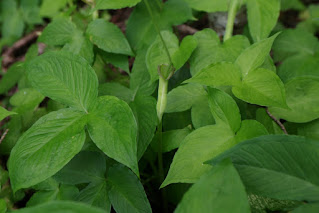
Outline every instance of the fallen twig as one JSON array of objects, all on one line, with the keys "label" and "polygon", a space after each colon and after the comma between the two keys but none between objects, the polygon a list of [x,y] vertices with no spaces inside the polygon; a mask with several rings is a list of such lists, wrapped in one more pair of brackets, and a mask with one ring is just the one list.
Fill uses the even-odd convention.
[{"label": "fallen twig", "polygon": [[269,115],[271,119],[275,121],[277,124],[282,130],[287,136],[288,134],[288,133],[285,127],[280,121],[281,120],[278,120],[275,116],[270,113],[268,108],[266,108],[266,111],[268,115]]},{"label": "fallen twig", "polygon": [[178,31],[179,31],[184,34],[187,34],[192,35],[196,33],[197,31],[198,33],[198,30],[194,28],[184,24],[182,25],[178,25],[177,27]]},{"label": "fallen twig", "polygon": [[10,129],[6,129],[2,135],[0,139],[0,145],[2,142],[6,136],[9,130]]}]

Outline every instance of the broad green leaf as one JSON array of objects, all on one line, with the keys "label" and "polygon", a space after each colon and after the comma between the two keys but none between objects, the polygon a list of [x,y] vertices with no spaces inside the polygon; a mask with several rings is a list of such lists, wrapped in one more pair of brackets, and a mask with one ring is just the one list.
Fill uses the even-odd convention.
[{"label": "broad green leaf", "polygon": [[319,119],[318,119],[311,122],[303,124],[298,124],[297,127],[297,131],[298,135],[307,137],[308,138],[312,139],[317,140],[319,141]]},{"label": "broad green leaf", "polygon": [[310,77],[314,78],[319,79],[319,54],[314,55],[302,54],[297,54],[299,55],[292,56],[285,60],[280,66],[278,72],[279,77],[281,78],[283,82],[287,82],[292,79],[298,77]]},{"label": "broad green leaf", "polygon": [[14,111],[20,114],[22,114],[27,111],[32,110],[33,110],[43,101],[44,97],[43,95],[36,90],[32,88],[25,88],[27,89],[22,89],[15,93],[10,99],[10,104],[14,106],[15,106]]},{"label": "broad green leaf", "polygon": [[60,183],[74,185],[84,183],[96,182],[104,180],[104,175],[106,171],[106,163],[105,158],[102,153],[89,151],[83,151],[78,154],[64,167],[56,174],[55,173],[54,179]]},{"label": "broad green leaf", "polygon": [[260,108],[256,110],[256,121],[260,122],[267,130],[268,133],[269,131],[269,134],[283,134],[283,132],[280,127],[279,127],[277,123],[275,123],[273,119],[268,115],[265,108]]},{"label": "broad green leaf", "polygon": [[47,25],[48,26],[44,29],[39,38],[39,42],[42,42],[48,45],[63,45],[69,42],[71,42],[73,37],[78,31],[75,24],[68,18],[57,18]]},{"label": "broad green leaf", "polygon": [[209,88],[208,91],[209,107],[210,105],[211,112],[213,115],[217,125],[224,125],[229,126],[231,130],[235,133],[240,128],[241,122],[241,117],[239,109],[234,99],[229,95],[225,92],[218,89],[213,88]]},{"label": "broad green leaf", "polygon": [[164,117],[163,115],[163,126],[165,127],[165,131],[168,131],[178,129],[182,129],[189,126],[192,123],[191,118],[191,114],[189,110],[187,111],[172,113],[166,113]]},{"label": "broad green leaf", "polygon": [[7,211],[7,205],[5,200],[4,199],[0,199],[0,213],[6,213]]},{"label": "broad green leaf", "polygon": [[5,118],[11,115],[13,115],[17,113],[8,111],[4,108],[0,106],[0,121],[1,121]]},{"label": "broad green leaf", "polygon": [[240,68],[236,65],[232,63],[226,62],[219,62],[221,63],[212,64],[203,69],[199,72],[198,72],[190,79],[185,82],[188,83],[197,83],[202,84],[208,86],[231,86],[240,85],[241,83],[241,72]]},{"label": "broad green leaf", "polygon": [[281,0],[281,10],[287,10],[291,9],[300,10],[304,10],[305,8],[304,3],[303,5],[302,1],[298,0]]},{"label": "broad green leaf", "polygon": [[248,21],[250,33],[254,41],[256,42],[267,38],[276,24],[279,16],[280,10],[280,0],[266,0],[268,1],[260,0],[246,0],[247,2]]},{"label": "broad green leaf", "polygon": [[49,97],[52,99],[80,110],[87,112],[91,106],[95,103],[98,91],[98,82],[97,77],[94,71],[90,66],[87,61],[79,56],[66,52],[61,51],[59,52],[49,52],[37,57],[28,64],[27,69],[28,77],[35,89],[36,89],[44,95]]},{"label": "broad green leaf", "polygon": [[[147,50],[153,42],[158,34],[153,24],[152,19],[149,14],[145,5],[144,1],[136,6],[129,19],[127,25],[126,33],[129,41],[134,50]],[[193,19],[192,10],[184,0],[169,0],[165,2],[162,9],[160,9],[156,1],[152,0],[148,0],[153,14],[154,19],[156,20],[160,30],[168,30],[172,31],[171,26],[176,25],[182,24],[188,20]]]},{"label": "broad green leaf", "polygon": [[152,212],[152,210],[142,185],[136,176],[128,169],[122,165],[115,165],[109,169],[107,180],[111,187],[109,191],[109,197],[113,207],[117,213],[127,213]]},{"label": "broad green leaf", "polygon": [[235,86],[232,90],[235,96],[240,99],[252,104],[257,104],[263,106],[272,106],[281,107],[285,108],[287,106],[286,101],[285,88],[279,77],[272,71],[261,68],[259,68],[248,73],[248,75],[244,79],[241,86]]},{"label": "broad green leaf", "polygon": [[130,46],[128,42],[123,34],[119,28],[114,24],[103,19],[96,19],[89,24],[86,32],[89,36],[91,41],[101,49],[107,52],[108,52],[127,55],[133,56],[134,55]]},{"label": "broad green leaf", "polygon": [[205,29],[198,32],[193,36],[198,40],[198,45],[190,58],[191,72],[193,76],[209,65],[214,64],[220,62],[235,62],[236,58],[240,55],[242,51],[249,47],[249,40],[244,36],[234,36],[225,42],[221,44],[219,37],[216,32],[210,29]]},{"label": "broad green leaf", "polygon": [[135,174],[139,175],[137,157],[137,125],[133,114],[127,103],[124,102],[115,97],[109,96],[103,96],[98,98],[98,101],[94,110],[89,114],[88,129],[90,136],[95,144],[108,156],[127,166],[133,170]]},{"label": "broad green leaf", "polygon": [[180,69],[187,61],[190,57],[193,52],[197,46],[197,39],[196,39],[192,36],[186,36],[182,41],[180,45],[180,48],[172,55],[172,59],[174,66],[176,70]]},{"label": "broad green leaf", "polygon": [[129,56],[118,54],[108,53],[104,51],[99,51],[99,55],[100,54],[102,58],[105,63],[109,63],[123,70],[127,73],[130,74],[129,64],[128,57]]},{"label": "broad green leaf", "polygon": [[96,4],[95,8],[99,10],[110,9],[119,9],[127,7],[132,7],[134,6],[142,0],[116,0],[118,1],[110,0],[96,0]]},{"label": "broad green leaf", "polygon": [[150,83],[150,75],[147,69],[146,62],[146,50],[144,51],[139,51],[136,56],[130,77],[130,87],[133,91],[137,91],[141,94],[147,95],[151,95],[155,90],[157,86],[156,82]]},{"label": "broad green leaf", "polygon": [[24,117],[17,115],[19,116],[13,116],[8,123],[4,125],[4,128],[9,129],[6,135],[0,145],[0,154],[3,155],[9,155],[12,149],[15,145],[19,138],[22,134],[24,130],[23,123],[22,124],[23,118]]},{"label": "broad green leaf", "polygon": [[224,12],[228,10],[229,2],[228,0],[217,0],[213,1],[207,0],[185,0],[190,6],[191,7],[196,10],[208,12],[210,13],[215,12]]},{"label": "broad green leaf", "polygon": [[308,54],[312,55],[319,50],[319,43],[317,38],[310,33],[307,32],[303,30],[293,29],[290,29],[283,31],[278,37],[274,43],[273,47],[274,59],[277,63],[277,61],[281,61],[291,56],[298,54]]},{"label": "broad green leaf", "polygon": [[291,212],[294,213],[317,213],[319,210],[319,203],[311,203],[309,204],[305,204],[301,206],[293,211]]},{"label": "broad green leaf", "polygon": [[66,7],[66,5],[68,2],[68,0],[53,0],[55,1],[49,0],[43,0],[40,9],[40,16],[44,17],[48,17],[51,18],[57,16],[60,10]]},{"label": "broad green leaf", "polygon": [[9,169],[11,184],[14,191],[22,188],[26,188],[36,184],[52,176],[70,161],[81,149],[84,143],[85,137],[85,133],[83,129],[87,121],[87,117],[83,112],[75,111],[71,109],[64,109],[47,114],[40,119],[27,131],[22,135],[16,145],[12,150],[9,161]]},{"label": "broad green leaf", "polygon": [[243,142],[232,148],[213,160],[215,163],[230,157],[240,176],[247,190],[254,194],[276,199],[304,201],[319,201],[319,177],[318,179],[319,170],[317,166],[319,162],[319,142],[310,140],[302,137],[282,135],[271,135],[269,136],[264,136]]},{"label": "broad green leaf", "polygon": [[129,103],[129,105],[133,112],[134,113],[137,124],[138,131],[137,144],[137,159],[139,160],[143,155],[151,141],[154,135],[158,121],[156,109],[156,101],[154,97],[137,94],[135,97],[133,102]]},{"label": "broad green leaf", "polygon": [[226,126],[222,125],[213,125],[200,128],[194,131],[185,138],[180,145],[178,150],[175,155],[166,178],[160,187],[164,187],[172,183],[193,183],[197,181],[201,176],[211,168],[209,165],[204,165],[204,162],[222,153],[231,147],[236,144],[234,138],[234,134],[231,129]]},{"label": "broad green leaf", "polygon": [[221,163],[209,171],[200,178],[184,195],[182,200],[177,207],[175,211],[177,213],[191,213],[199,211],[204,212],[214,212],[225,213],[229,212],[240,213],[250,213],[250,208],[248,202],[247,195],[243,184],[236,170],[229,159]]},{"label": "broad green leaf", "polygon": [[268,135],[268,132],[266,128],[259,122],[255,120],[243,120],[241,123],[241,124],[240,128],[236,134],[235,138],[237,142],[245,141],[246,140],[261,136],[266,135]]},{"label": "broad green leaf", "polygon": [[88,205],[79,202],[63,201],[53,201],[48,203],[42,204],[34,207],[19,209],[21,210],[17,210],[14,212],[21,213],[44,213],[42,212],[51,213],[67,213],[65,212],[72,213],[106,213],[103,210],[95,207],[92,207]]},{"label": "broad green leaf", "polygon": [[209,103],[207,93],[205,97],[205,98],[202,99],[198,101],[192,106],[191,111],[191,118],[193,127],[196,129],[209,125],[212,125],[216,123],[214,118],[211,112],[211,110],[209,106]]},{"label": "broad green leaf", "polygon": [[118,83],[105,83],[99,85],[99,96],[104,96],[106,95],[115,96],[122,100],[123,100],[128,103],[130,103],[134,98],[134,92],[128,88]]},{"label": "broad green leaf", "polygon": [[[184,140],[184,138],[192,132],[190,128],[188,127],[183,128],[185,129],[180,129],[167,131],[162,133],[162,151],[163,153],[172,151],[173,150],[178,148],[183,140]],[[158,151],[158,144],[159,136],[158,134],[154,137],[153,141],[152,146],[153,149]]]},{"label": "broad green leaf", "polygon": [[93,206],[98,207],[105,210],[106,212],[110,212],[111,208],[111,204],[108,195],[107,183],[106,180],[102,180],[104,181],[94,182],[90,184],[80,192],[80,194],[76,197],[77,201],[79,201],[83,203],[86,203]]},{"label": "broad green leaf", "polygon": [[280,108],[276,107],[272,107],[269,109],[271,113],[277,117],[277,118],[281,118],[291,122],[302,123],[309,122],[318,118],[319,118],[319,111],[318,107],[319,101],[318,93],[319,89],[319,81],[309,77],[299,77],[292,80],[285,84],[287,105],[288,105],[289,109]]},{"label": "broad green leaf", "polygon": [[3,94],[8,92],[19,80],[23,75],[25,70],[23,64],[19,63],[15,63],[7,70],[6,74],[3,75],[0,82],[0,94]]},{"label": "broad green leaf", "polygon": [[278,35],[279,34],[275,34],[275,35],[271,37],[257,42],[246,49],[240,54],[235,63],[241,68],[242,73],[244,77],[252,71],[256,69],[261,66],[264,62],[267,56],[268,56],[274,41]]},{"label": "broad green leaf", "polygon": [[20,3],[20,8],[24,19],[26,23],[31,24],[29,25],[36,24],[41,24],[42,22],[42,20],[39,13],[40,10],[39,5],[40,0],[21,0]]},{"label": "broad green leaf", "polygon": [[189,109],[197,103],[202,101],[201,100],[208,98],[207,97],[207,93],[203,87],[203,86],[196,84],[186,84],[173,89],[168,93],[167,98],[167,104],[165,112],[169,113],[174,112],[178,112],[185,111]]}]

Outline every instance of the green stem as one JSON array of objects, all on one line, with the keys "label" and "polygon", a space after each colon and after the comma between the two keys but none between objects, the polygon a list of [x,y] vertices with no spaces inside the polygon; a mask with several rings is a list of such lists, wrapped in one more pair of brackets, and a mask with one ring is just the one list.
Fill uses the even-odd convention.
[{"label": "green stem", "polygon": [[163,38],[159,28],[152,12],[152,10],[148,1],[149,0],[144,0],[146,6],[153,23],[154,26],[158,34],[159,35],[162,42],[167,55],[169,60],[170,65],[174,64],[172,62],[172,61],[168,48]]},{"label": "green stem", "polygon": [[160,10],[162,11],[163,7],[163,3],[162,0],[156,0],[157,3]]},{"label": "green stem", "polygon": [[228,19],[227,23],[226,30],[224,37],[224,41],[225,41],[232,37],[234,25],[235,20],[238,7],[239,7],[239,0],[231,0],[229,7],[228,15]]}]

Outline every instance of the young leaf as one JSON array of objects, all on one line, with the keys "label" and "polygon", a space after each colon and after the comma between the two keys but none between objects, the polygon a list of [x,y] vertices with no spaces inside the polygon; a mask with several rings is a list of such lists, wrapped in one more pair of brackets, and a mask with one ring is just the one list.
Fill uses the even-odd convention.
[{"label": "young leaf", "polygon": [[108,156],[127,166],[133,170],[135,174],[139,176],[137,160],[137,126],[136,121],[132,112],[128,105],[124,102],[115,97],[109,96],[103,96],[98,98],[98,101],[94,110],[89,114],[88,129],[90,136],[95,144]]},{"label": "young leaf", "polygon": [[107,83],[103,84],[100,84],[99,87],[99,96],[104,96],[108,95],[117,97],[122,100],[123,100],[128,103],[132,102],[134,99],[134,91],[133,91],[126,87],[118,83]]},{"label": "young leaf", "polygon": [[78,154],[64,167],[56,174],[55,173],[54,179],[60,183],[74,185],[83,183],[98,182],[104,180],[104,175],[106,171],[106,162],[103,153],[88,151],[83,151]]},{"label": "young leaf", "polygon": [[144,190],[142,185],[136,176],[128,169],[122,165],[115,165],[109,169],[107,180],[111,187],[109,191],[109,197],[113,207],[117,213],[133,213],[146,212],[144,213],[152,212],[152,210]]},{"label": "young leaf", "polygon": [[1,121],[5,118],[11,115],[13,115],[17,113],[8,111],[4,108],[0,106],[0,121]]},{"label": "young leaf", "polygon": [[102,180],[104,181],[93,182],[83,189],[80,193],[76,198],[76,200],[82,202],[82,203],[86,203],[90,205],[98,207],[105,210],[106,212],[110,212],[111,208],[111,203],[108,196],[108,188],[106,180]]},{"label": "young leaf", "polygon": [[89,108],[95,103],[98,91],[98,81],[94,70],[90,66],[87,61],[79,56],[66,52],[61,51],[59,52],[49,52],[37,57],[28,64],[27,69],[28,78],[31,82],[33,87],[39,91],[44,95],[64,104],[68,105],[84,112],[88,112]]},{"label": "young leaf", "polygon": [[240,128],[236,134],[235,138],[237,142],[245,141],[246,140],[261,136],[266,135],[268,135],[268,131],[267,130],[262,124],[255,120],[243,120],[241,123],[241,124]]},{"label": "young leaf", "polygon": [[66,6],[68,2],[67,0],[54,0],[56,1],[48,0],[43,0],[40,9],[40,16],[45,17],[53,18],[53,17],[57,16],[60,10],[66,7]]},{"label": "young leaf", "polygon": [[209,106],[209,102],[206,94],[205,99],[202,99],[197,102],[192,106],[191,111],[191,119],[193,127],[196,129],[209,125],[212,125],[216,123],[214,118],[211,112],[211,110]]},{"label": "young leaf", "polygon": [[115,54],[106,52],[101,50],[99,53],[100,54],[102,58],[105,63],[109,63],[123,70],[130,75],[130,71],[129,67],[128,56],[120,54]]},{"label": "young leaf", "polygon": [[119,28],[114,24],[106,21],[107,20],[101,19],[96,19],[89,24],[86,32],[89,36],[91,41],[95,44],[101,49],[107,52],[128,55],[133,56],[134,54],[128,42],[123,34]]},{"label": "young leaf", "polygon": [[319,50],[319,43],[317,38],[310,33],[307,32],[303,30],[297,29],[289,29],[284,31],[283,31],[278,37],[274,43],[273,48],[275,61],[281,61],[287,58],[296,54],[313,54]]},{"label": "young leaf", "polygon": [[36,90],[32,88],[26,88],[20,90],[11,97],[10,100],[9,99],[11,105],[15,106],[14,111],[20,114],[22,114],[28,111],[33,110],[43,101],[44,97],[43,95]]},{"label": "young leaf", "polygon": [[201,177],[184,195],[182,200],[175,211],[177,213],[191,213],[196,212],[199,210],[203,212],[213,212],[226,213],[230,212],[245,213],[250,213],[250,208],[248,202],[247,195],[243,184],[236,170],[232,164],[230,160],[225,160],[212,169]]},{"label": "young leaf", "polygon": [[221,0],[209,1],[211,0],[185,0],[190,6],[191,7],[196,10],[203,11],[211,13],[216,12],[223,12],[227,11],[229,5],[229,1]]},{"label": "young leaf", "polygon": [[236,144],[234,138],[234,134],[231,129],[226,126],[222,125],[215,125],[213,126],[208,126],[200,128],[196,130],[190,134],[184,139],[175,155],[167,176],[161,186],[164,187],[172,183],[193,183],[197,181],[200,177],[202,175],[212,167],[202,164],[209,159],[220,154],[231,147]]},{"label": "young leaf", "polygon": [[274,41],[278,35],[278,33],[273,36],[269,38],[260,41],[252,45],[246,49],[240,54],[235,63],[241,68],[242,73],[244,77],[251,71],[255,70],[263,64],[271,49],[272,45]]},{"label": "young leaf", "polygon": [[110,9],[119,9],[127,7],[132,7],[134,6],[142,0],[116,0],[118,1],[110,0],[97,0],[95,8],[99,10]]},{"label": "young leaf", "polygon": [[280,108],[276,107],[272,107],[269,109],[271,113],[277,117],[277,118],[281,118],[291,122],[302,123],[309,122],[318,118],[319,118],[319,113],[318,109],[319,99],[318,95],[319,87],[319,80],[309,77],[299,77],[292,80],[285,84],[287,105],[288,105],[289,109]]},{"label": "young leaf", "polygon": [[22,188],[26,188],[41,182],[53,175],[69,162],[81,149],[84,143],[85,137],[85,133],[83,129],[87,121],[86,114],[70,109],[63,109],[58,111],[47,114],[37,121],[19,140],[16,145],[12,150],[9,161],[9,169],[11,184],[14,191]]},{"label": "young leaf", "polygon": [[173,89],[168,93],[167,100],[166,112],[168,113],[173,112],[178,112],[185,111],[189,109],[197,103],[201,101],[202,100],[207,98],[207,93],[203,87],[203,86],[196,84],[186,84]]},{"label": "young leaf", "polygon": [[66,213],[64,212],[73,213],[104,213],[106,212],[101,209],[97,208],[81,203],[77,202],[65,201],[53,201],[48,203],[42,204],[34,207],[19,209],[21,210],[16,210],[17,213],[44,213],[42,212],[51,213]]},{"label": "young leaf", "polygon": [[281,199],[305,201],[319,201],[319,180],[318,178],[319,170],[317,166],[319,162],[319,143],[302,137],[282,135],[271,135],[269,136],[264,136],[243,142],[232,148],[213,160],[213,164],[230,157],[240,176],[247,190],[254,194],[277,199]]},{"label": "young leaf", "polygon": [[158,123],[158,121],[156,109],[156,101],[154,97],[137,94],[134,99],[134,101],[129,104],[129,105],[133,112],[135,116],[135,118],[137,122],[138,131],[137,150],[137,156],[138,160],[141,158],[149,145],[154,135],[155,130]]},{"label": "young leaf", "polygon": [[280,0],[266,0],[268,1],[260,0],[247,0],[248,21],[250,33],[254,41],[257,42],[268,37],[272,30],[275,26],[277,22],[279,16],[280,8]]},{"label": "young leaf", "polygon": [[284,84],[283,84],[278,76],[272,71],[261,68],[248,72],[248,75],[244,79],[241,86],[235,86],[232,90],[235,96],[240,99],[252,104],[257,104],[263,106],[274,106],[278,107],[287,108],[285,90]]},{"label": "young leaf", "polygon": [[226,62],[222,62],[220,63],[212,64],[208,66],[199,72],[198,72],[190,79],[185,82],[188,83],[197,83],[208,86],[231,86],[240,85],[241,81],[241,72],[240,68],[236,65],[232,63]]},{"label": "young leaf", "polygon": [[231,130],[235,133],[240,128],[241,122],[241,117],[238,106],[237,105],[233,98],[226,93],[220,90],[214,88],[210,88],[209,87],[208,92],[209,105],[217,125],[224,125],[229,126]]},{"label": "young leaf", "polygon": [[191,72],[193,76],[209,65],[214,64],[220,62],[235,62],[236,58],[241,54],[241,52],[249,46],[249,40],[244,36],[234,36],[226,41],[226,42],[221,45],[219,37],[216,32],[210,29],[205,29],[198,32],[193,36],[198,40],[198,45],[190,58]]}]

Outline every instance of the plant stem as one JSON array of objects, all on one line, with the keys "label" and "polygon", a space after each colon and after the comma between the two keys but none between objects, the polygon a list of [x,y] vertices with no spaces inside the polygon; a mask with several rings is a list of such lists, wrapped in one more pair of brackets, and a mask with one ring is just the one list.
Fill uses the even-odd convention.
[{"label": "plant stem", "polygon": [[284,134],[288,135],[288,133],[285,127],[280,121],[281,120],[278,120],[275,116],[271,114],[268,108],[266,108],[266,111],[270,118],[275,121],[277,125],[281,128],[284,133]]},{"label": "plant stem", "polygon": [[162,120],[162,117],[164,113],[167,103],[167,96],[168,80],[163,78],[164,77],[160,75],[159,78],[158,99],[157,102],[157,114],[159,122],[163,121]]},{"label": "plant stem", "polygon": [[161,12],[163,8],[163,4],[162,0],[156,0],[157,3],[159,7],[159,8]]},{"label": "plant stem", "polygon": [[172,62],[172,61],[168,48],[162,36],[159,28],[152,12],[152,10],[148,1],[149,0],[144,0],[146,6],[153,23],[154,26],[162,42],[167,55],[169,60],[170,65],[174,64]]},{"label": "plant stem", "polygon": [[234,25],[235,20],[238,7],[239,7],[239,0],[231,0],[230,3],[228,13],[228,19],[227,23],[226,30],[224,37],[224,41],[225,41],[232,37]]}]

